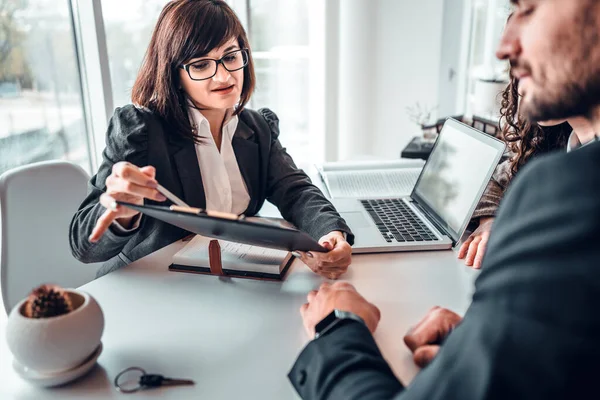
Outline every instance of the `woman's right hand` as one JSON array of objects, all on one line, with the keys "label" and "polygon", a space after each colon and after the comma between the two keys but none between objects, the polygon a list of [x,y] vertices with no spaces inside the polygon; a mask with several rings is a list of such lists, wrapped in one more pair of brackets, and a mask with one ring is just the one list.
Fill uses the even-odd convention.
[{"label": "woman's right hand", "polygon": [[99,218],[89,238],[92,243],[97,242],[115,220],[124,227],[128,228],[132,220],[139,212],[116,204],[116,200],[142,205],[145,198],[157,201],[166,201],[167,199],[156,190],[158,184],[155,178],[155,167],[149,166],[140,168],[128,162],[119,162],[113,165],[112,172],[106,180],[106,192],[101,195],[100,203],[107,209]]},{"label": "woman's right hand", "polygon": [[480,222],[478,227],[465,241],[460,248],[458,256],[459,259],[465,259],[465,265],[478,269],[481,267],[482,260],[485,253],[487,244],[491,230],[492,225],[495,218],[491,217],[480,218]]}]

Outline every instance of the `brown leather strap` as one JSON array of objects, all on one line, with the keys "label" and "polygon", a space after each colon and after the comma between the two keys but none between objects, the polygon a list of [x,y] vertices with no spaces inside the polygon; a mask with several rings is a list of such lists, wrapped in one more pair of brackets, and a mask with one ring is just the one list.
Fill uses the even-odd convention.
[{"label": "brown leather strap", "polygon": [[211,240],[209,244],[209,261],[211,273],[212,274],[220,276],[224,275],[222,268],[221,253],[221,249],[218,240]]}]

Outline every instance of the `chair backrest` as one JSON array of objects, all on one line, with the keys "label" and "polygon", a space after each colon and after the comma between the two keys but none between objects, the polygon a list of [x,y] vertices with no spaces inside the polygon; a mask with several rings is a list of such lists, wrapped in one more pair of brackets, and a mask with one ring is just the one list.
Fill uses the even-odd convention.
[{"label": "chair backrest", "polygon": [[69,243],[69,226],[72,218],[86,194],[88,175],[80,166],[64,161],[48,161],[28,165],[7,171],[0,178],[0,234],[1,238],[0,255],[0,281],[3,303],[7,313],[35,287],[43,283],[54,283],[66,288],[77,287],[94,279],[99,264],[84,265],[72,256]]},{"label": "chair backrest", "polygon": [[494,120],[474,115],[473,114],[471,126],[494,137],[503,139],[499,137],[501,133],[499,120]]}]

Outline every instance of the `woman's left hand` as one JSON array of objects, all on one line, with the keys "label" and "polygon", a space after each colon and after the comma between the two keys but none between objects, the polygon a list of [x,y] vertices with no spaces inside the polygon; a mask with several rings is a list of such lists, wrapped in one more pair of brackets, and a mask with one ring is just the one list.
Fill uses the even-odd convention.
[{"label": "woman's left hand", "polygon": [[470,266],[476,269],[480,269],[483,258],[494,220],[494,217],[488,217],[486,218],[480,218],[479,226],[465,241],[460,248],[458,255],[458,259],[465,259],[465,265]]},{"label": "woman's left hand", "polygon": [[334,231],[322,237],[318,243],[330,251],[326,253],[318,252],[298,252],[301,256],[301,260],[314,272],[329,279],[338,279],[342,274],[346,272],[351,262],[351,257],[352,251],[351,247],[345,239],[343,233],[339,231]]}]

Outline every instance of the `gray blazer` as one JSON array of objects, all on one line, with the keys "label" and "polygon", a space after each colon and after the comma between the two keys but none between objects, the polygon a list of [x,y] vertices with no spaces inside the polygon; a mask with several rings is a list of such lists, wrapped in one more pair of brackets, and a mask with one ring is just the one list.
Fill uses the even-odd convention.
[{"label": "gray blazer", "polygon": [[[138,166],[152,165],[156,167],[156,180],[191,206],[205,208],[205,196],[196,151],[192,141],[171,133],[165,121],[150,110],[129,105],[117,109],[109,124],[103,161],[96,175],[91,178],[87,196],[72,219],[70,230],[70,243],[73,255],[84,263],[107,261],[99,271],[98,276],[111,272],[186,236],[189,232],[155,219],[142,216],[139,229],[124,235],[110,228],[98,243],[91,243],[88,239],[99,217],[106,210],[99,202],[99,196],[106,190],[105,182],[112,170],[112,165],[120,161],[126,161]],[[276,205],[284,218],[316,239],[332,231],[341,231],[347,233],[349,242],[353,243],[353,236],[349,228],[330,203],[302,170],[298,169],[279,141],[279,119],[269,108],[256,111],[246,109],[239,114],[239,121],[232,144],[240,169],[251,199],[245,214],[251,216],[258,212],[266,199]],[[159,204],[148,199],[145,204]]]}]

